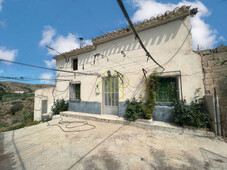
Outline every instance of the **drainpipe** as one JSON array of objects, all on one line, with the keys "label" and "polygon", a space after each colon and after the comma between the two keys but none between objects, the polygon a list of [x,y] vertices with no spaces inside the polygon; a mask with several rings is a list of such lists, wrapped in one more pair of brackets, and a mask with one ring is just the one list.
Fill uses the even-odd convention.
[{"label": "drainpipe", "polygon": [[214,93],[215,107],[216,122],[217,131],[217,135],[221,135],[220,120],[220,115],[219,111],[218,98],[216,92],[216,88],[214,88]]},{"label": "drainpipe", "polygon": [[181,71],[179,71],[180,75],[180,82],[181,94],[181,100],[183,100],[183,94],[182,81],[182,76]]}]

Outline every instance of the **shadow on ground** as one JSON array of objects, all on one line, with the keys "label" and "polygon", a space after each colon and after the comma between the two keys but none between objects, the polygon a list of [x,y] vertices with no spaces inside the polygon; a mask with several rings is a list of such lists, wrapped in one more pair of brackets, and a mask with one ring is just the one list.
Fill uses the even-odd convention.
[{"label": "shadow on ground", "polygon": [[8,152],[4,149],[6,148],[4,144],[4,133],[0,133],[0,165],[1,169],[7,170],[10,169],[16,169],[14,165],[16,165],[16,162],[14,158],[14,153],[12,152]]}]

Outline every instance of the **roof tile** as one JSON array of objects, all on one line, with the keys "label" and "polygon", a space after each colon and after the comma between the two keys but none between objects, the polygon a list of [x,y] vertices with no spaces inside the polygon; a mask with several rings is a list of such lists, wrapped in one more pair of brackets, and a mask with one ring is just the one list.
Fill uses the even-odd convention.
[{"label": "roof tile", "polygon": [[[73,55],[77,55],[82,53],[87,52],[94,50],[95,50],[96,46],[97,45],[104,42],[131,34],[132,34],[132,31],[130,27],[128,26],[125,28],[119,29],[92,39],[93,45],[88,45],[81,48],[78,48],[54,57],[56,59],[60,58],[63,55],[71,56]],[[182,8],[177,7],[172,11],[166,11],[164,15],[163,14],[159,14],[155,19],[155,17],[151,17],[148,21],[147,19],[142,22],[139,22],[134,25],[136,30],[139,31],[153,27],[157,26],[160,22],[161,25],[162,23],[171,21],[171,18],[175,18],[173,17],[176,16],[176,18],[182,14],[189,15],[189,10],[190,6],[185,6],[185,5],[181,7]]]}]

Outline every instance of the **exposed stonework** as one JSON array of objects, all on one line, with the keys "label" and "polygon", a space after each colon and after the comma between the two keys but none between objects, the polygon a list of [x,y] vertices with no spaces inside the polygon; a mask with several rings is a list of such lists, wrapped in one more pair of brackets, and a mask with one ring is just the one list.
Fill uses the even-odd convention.
[{"label": "exposed stonework", "polygon": [[204,76],[205,92],[206,94],[210,94],[214,95],[214,88],[216,88],[216,93],[218,97],[219,101],[219,105],[220,109],[219,109],[221,121],[222,135],[227,136],[227,62],[224,63],[223,61],[227,60],[227,46],[221,46],[217,48],[212,50],[205,50],[197,52],[201,55],[202,59],[202,63]]}]

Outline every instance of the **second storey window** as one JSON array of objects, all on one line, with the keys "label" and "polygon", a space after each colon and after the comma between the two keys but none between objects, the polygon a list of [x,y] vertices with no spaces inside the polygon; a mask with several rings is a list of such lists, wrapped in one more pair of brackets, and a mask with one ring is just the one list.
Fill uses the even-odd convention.
[{"label": "second storey window", "polygon": [[78,59],[73,59],[73,70],[78,70]]}]

